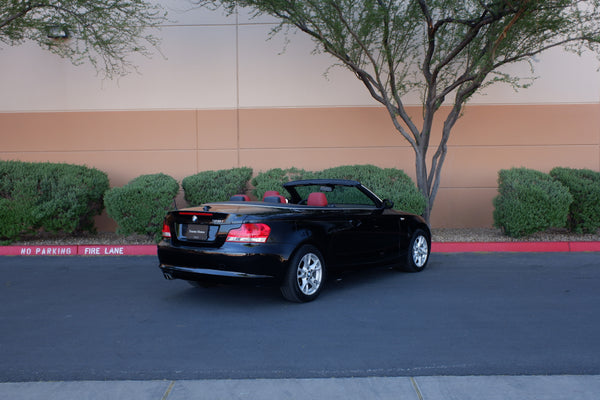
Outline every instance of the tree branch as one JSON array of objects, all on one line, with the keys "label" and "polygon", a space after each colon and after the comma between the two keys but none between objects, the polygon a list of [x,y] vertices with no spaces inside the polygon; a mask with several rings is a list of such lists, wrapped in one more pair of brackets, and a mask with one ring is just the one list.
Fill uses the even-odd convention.
[{"label": "tree branch", "polygon": [[494,59],[497,48],[502,40],[507,37],[507,33],[510,29],[516,22],[521,16],[524,13],[525,9],[524,5],[530,1],[528,0],[523,0],[522,5],[518,10],[511,20],[503,30],[495,42],[492,48],[492,59]]},{"label": "tree branch", "polygon": [[31,5],[23,9],[5,19],[1,21],[0,22],[0,28],[2,28],[6,26],[16,20],[23,17],[28,13],[33,10],[36,6],[35,5]]}]

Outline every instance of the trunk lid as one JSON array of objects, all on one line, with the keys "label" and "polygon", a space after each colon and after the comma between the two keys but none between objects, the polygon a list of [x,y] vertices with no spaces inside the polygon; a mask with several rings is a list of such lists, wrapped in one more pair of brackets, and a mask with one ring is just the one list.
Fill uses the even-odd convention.
[{"label": "trunk lid", "polygon": [[213,203],[200,207],[188,208],[169,212],[164,223],[170,228],[172,244],[201,247],[219,247],[224,244],[230,230],[240,228],[244,222],[261,220],[270,215],[285,213],[291,211],[260,203],[256,204],[246,203],[241,204],[221,203]]}]

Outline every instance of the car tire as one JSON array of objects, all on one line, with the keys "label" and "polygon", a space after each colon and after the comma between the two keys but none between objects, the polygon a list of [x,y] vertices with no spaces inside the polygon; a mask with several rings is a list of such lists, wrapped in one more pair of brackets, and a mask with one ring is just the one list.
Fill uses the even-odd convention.
[{"label": "car tire", "polygon": [[421,229],[417,229],[412,235],[407,253],[405,262],[402,269],[407,272],[419,272],[426,268],[429,259],[430,251],[430,240],[428,235]]},{"label": "car tire", "polygon": [[322,254],[317,248],[311,245],[304,245],[298,249],[290,261],[288,269],[280,290],[284,298],[290,301],[299,303],[312,301],[318,297],[324,285],[325,279],[325,266]]}]

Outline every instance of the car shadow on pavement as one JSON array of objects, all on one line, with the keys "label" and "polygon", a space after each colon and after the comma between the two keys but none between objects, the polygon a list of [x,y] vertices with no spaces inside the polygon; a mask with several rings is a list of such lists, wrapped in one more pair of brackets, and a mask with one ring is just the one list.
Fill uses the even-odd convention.
[{"label": "car shadow on pavement", "polygon": [[278,287],[272,287],[245,285],[218,285],[207,287],[195,287],[185,282],[181,282],[178,291],[170,299],[174,301],[191,304],[200,303],[206,305],[213,304],[221,306],[234,306],[237,308],[265,307],[278,305],[285,301],[281,296]]},{"label": "car shadow on pavement", "polygon": [[[294,304],[287,301],[283,298],[278,287],[274,286],[244,285],[217,285],[206,287],[195,287],[183,281],[169,282],[179,285],[177,290],[170,296],[170,300],[178,303],[212,305],[218,305],[222,307],[248,308],[263,307],[279,307],[283,304],[288,305]],[[420,276],[425,276],[429,268],[436,265],[430,265],[426,270],[420,273],[406,273],[392,267],[361,268],[345,272],[341,274],[330,275],[322,292],[315,302],[320,302],[352,296],[360,296],[361,292],[368,288],[377,290],[377,286],[385,286],[390,284],[403,286],[404,282],[408,282]]]}]

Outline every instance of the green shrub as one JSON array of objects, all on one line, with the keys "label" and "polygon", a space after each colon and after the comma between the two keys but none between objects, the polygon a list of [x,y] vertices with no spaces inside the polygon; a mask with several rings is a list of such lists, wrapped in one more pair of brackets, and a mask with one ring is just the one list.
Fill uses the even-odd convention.
[{"label": "green shrub", "polygon": [[28,234],[33,232],[37,221],[34,210],[35,205],[30,202],[26,199],[21,200],[17,199],[12,199],[0,198],[0,226],[0,243],[5,244],[9,244],[17,240],[23,235]]},{"label": "green shrub", "polygon": [[171,207],[179,189],[179,185],[175,179],[167,175],[160,174],[143,175],[134,179],[124,186],[113,188],[106,192],[104,199],[108,215],[118,223],[117,233],[125,235],[137,233],[152,236],[156,241],[160,240],[163,221],[166,214]]},{"label": "green shrub", "polygon": [[420,193],[410,178],[401,170],[389,168],[384,169],[371,165],[352,165],[335,167],[315,172],[311,172],[293,168],[283,170],[278,168],[269,170],[259,174],[251,181],[255,187],[253,194],[260,199],[266,190],[282,190],[283,183],[299,179],[345,179],[356,180],[362,183],[380,197],[389,199],[394,202],[394,208],[418,214],[422,213],[425,209],[426,204],[425,199]]},{"label": "green shrub", "polygon": [[586,169],[575,169],[556,167],[550,173],[551,176],[568,188],[574,200],[569,209],[569,217],[568,222],[570,230],[579,233],[595,233],[600,227],[600,173]]},{"label": "green shrub", "polygon": [[357,180],[370,189],[378,196],[382,199],[388,199],[393,201],[395,209],[406,211],[419,215],[424,212],[426,205],[425,197],[420,193],[409,176],[405,174],[402,170],[391,168],[381,168],[371,165],[353,165],[349,166],[341,166],[331,168],[315,173],[315,178],[330,179],[344,179]]},{"label": "green shrub", "polygon": [[292,168],[285,169],[275,168],[260,173],[252,179],[252,184],[254,188],[252,192],[257,199],[261,199],[266,191],[271,190],[276,190],[283,194],[282,184],[288,182],[295,180],[312,178],[312,173],[300,169]]},{"label": "green shrub", "polygon": [[31,234],[39,231],[72,233],[85,230],[95,231],[93,216],[100,214],[103,208],[102,196],[109,186],[108,176],[102,171],[84,166],[50,163],[30,163],[18,161],[0,161],[0,240],[6,243],[16,240],[21,236]]},{"label": "green shrub", "polygon": [[229,200],[232,195],[245,193],[247,184],[252,176],[252,168],[243,167],[241,168],[234,168],[226,170],[210,171],[206,171],[184,178],[182,184],[185,194],[185,199],[190,205],[195,206],[204,203]]},{"label": "green shrub", "polygon": [[538,171],[522,168],[515,168],[508,170],[499,171],[498,186],[499,195],[494,199],[494,222],[495,226],[502,229],[506,235],[513,237],[520,237],[546,230],[552,227],[562,227],[566,226],[569,207],[573,199],[567,188],[558,182],[553,180],[549,175]]}]

